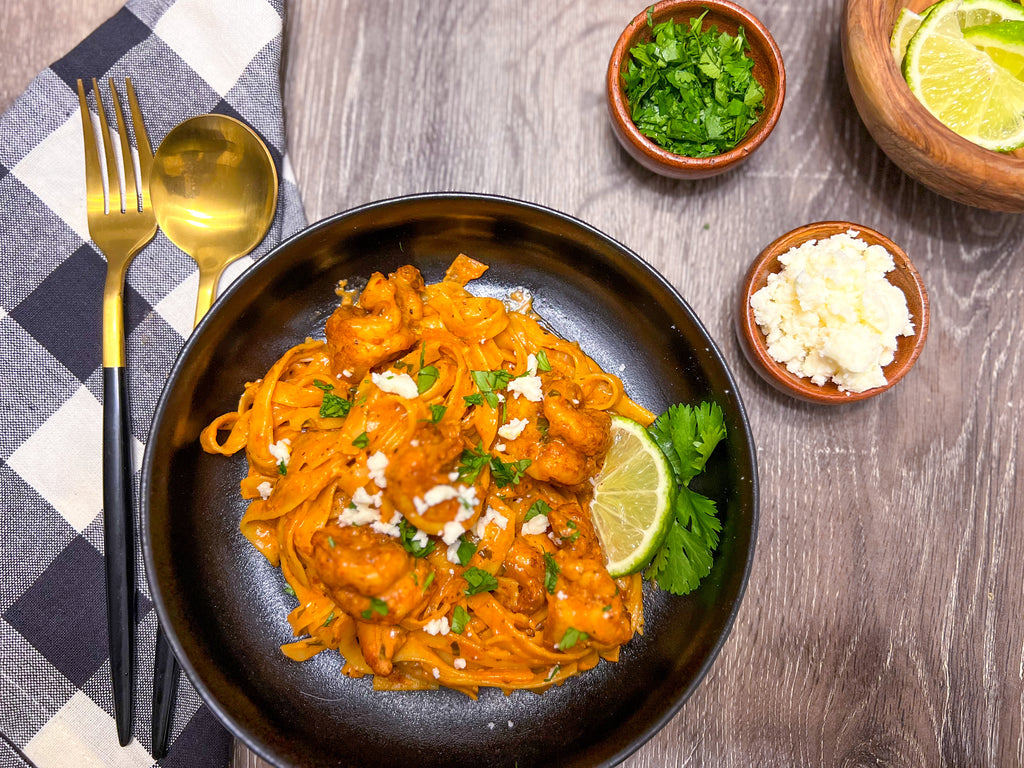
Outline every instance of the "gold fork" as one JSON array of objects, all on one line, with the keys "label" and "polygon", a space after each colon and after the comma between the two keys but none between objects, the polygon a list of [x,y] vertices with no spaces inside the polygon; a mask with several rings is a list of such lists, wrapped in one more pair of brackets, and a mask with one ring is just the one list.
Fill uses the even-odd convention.
[{"label": "gold fork", "polygon": [[139,183],[137,187],[126,121],[113,79],[108,82],[118,129],[125,181],[122,187],[101,93],[94,78],[91,83],[99,117],[106,171],[107,191],[83,81],[77,81],[84,136],[88,223],[91,238],[107,258],[107,271],[104,289],[102,347],[103,379],[103,506],[109,654],[117,732],[121,746],[131,741],[133,667],[135,619],[134,529],[130,491],[132,472],[128,415],[123,306],[122,296],[127,268],[134,255],[155,236],[157,225],[148,191],[153,155],[132,82],[127,77],[125,83],[138,152]]}]

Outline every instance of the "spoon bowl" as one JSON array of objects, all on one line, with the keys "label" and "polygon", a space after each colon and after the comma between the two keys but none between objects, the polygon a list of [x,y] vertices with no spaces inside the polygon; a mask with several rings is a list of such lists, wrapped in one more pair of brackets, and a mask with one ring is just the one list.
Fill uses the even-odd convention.
[{"label": "spoon bowl", "polygon": [[195,318],[197,324],[212,304],[222,271],[228,264],[253,250],[265,237],[275,213],[278,187],[276,168],[267,146],[250,127],[231,117],[218,114],[208,114],[186,120],[168,133],[155,153],[151,179],[151,196],[158,224],[171,241],[194,259],[199,267],[199,287]]}]

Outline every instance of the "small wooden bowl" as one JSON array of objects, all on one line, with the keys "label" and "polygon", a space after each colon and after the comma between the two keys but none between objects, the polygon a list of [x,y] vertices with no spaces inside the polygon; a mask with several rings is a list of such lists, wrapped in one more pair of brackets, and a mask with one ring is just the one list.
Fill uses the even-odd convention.
[{"label": "small wooden bowl", "polygon": [[736,147],[726,153],[706,158],[685,157],[665,150],[643,135],[632,121],[621,75],[628,61],[631,47],[651,39],[651,31],[647,21],[647,8],[640,12],[622,32],[613,50],[607,71],[608,110],[616,137],[629,154],[648,170],[671,178],[696,179],[717,175],[737,166],[764,142],[777,123],[782,109],[786,87],[786,75],[780,50],[765,26],[748,11],[727,0],[664,0],[652,6],[654,25],[672,18],[678,23],[685,23],[707,10],[703,29],[715,25],[721,31],[734,35],[743,26],[750,49],[746,54],[754,60],[753,75],[765,89],[765,110],[758,121]]},{"label": "small wooden bowl", "polygon": [[931,0],[847,0],[842,27],[842,43],[845,71],[852,97],[866,127],[886,155],[906,173],[939,194],[956,201],[985,209],[1010,212],[1024,212],[1024,149],[1008,154],[985,149],[959,136],[932,116],[910,91],[890,51],[889,42],[896,18],[902,8],[908,7],[918,13],[932,4]]},{"label": "small wooden bowl", "polygon": [[[767,246],[754,261],[742,285],[737,317],[737,333],[741,347],[751,366],[770,384],[782,392],[806,401],[822,404],[838,404],[863,400],[888,390],[904,377],[919,357],[927,338],[929,327],[929,301],[921,277],[904,251],[891,240],[875,230],[846,221],[827,221],[805,225],[780,237]],[[752,295],[766,285],[769,274],[780,272],[783,268],[778,258],[792,248],[812,239],[823,239],[850,230],[858,232],[858,238],[871,245],[879,244],[893,256],[895,269],[886,275],[887,279],[904,293],[915,334],[909,337],[899,336],[894,360],[883,369],[887,384],[859,393],[841,391],[831,380],[820,386],[794,374],[768,354],[764,334],[756,323],[750,301]]]}]

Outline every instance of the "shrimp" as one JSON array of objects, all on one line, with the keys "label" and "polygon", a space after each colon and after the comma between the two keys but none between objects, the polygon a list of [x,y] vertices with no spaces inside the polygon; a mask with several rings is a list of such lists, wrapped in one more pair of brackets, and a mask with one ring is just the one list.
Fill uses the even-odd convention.
[{"label": "shrimp", "polygon": [[425,424],[415,432],[415,438],[400,447],[390,461],[385,473],[387,484],[384,490],[386,499],[410,522],[430,535],[440,535],[446,523],[455,521],[464,508],[462,499],[458,497],[441,499],[432,504],[428,492],[437,487],[453,488],[452,474],[463,449],[456,424]]},{"label": "shrimp", "polygon": [[543,403],[543,413],[549,424],[549,435],[553,438],[560,439],[586,457],[593,457],[603,453],[608,449],[611,441],[611,418],[606,412],[586,407],[582,404],[582,391],[579,386],[565,378],[552,378],[545,384],[545,397]]},{"label": "shrimp", "polygon": [[496,599],[513,612],[530,614],[539,609],[544,603],[544,589],[545,567],[542,552],[522,539],[517,537],[513,542],[504,560],[502,574],[509,580],[499,582],[499,587],[495,594]]},{"label": "shrimp", "polygon": [[421,275],[415,267],[405,265],[386,279],[381,273],[373,273],[359,299],[359,305],[345,304],[338,307],[326,323],[326,338],[332,357],[332,371],[338,376],[350,382],[359,381],[371,369],[404,353],[416,343],[418,326],[423,317],[423,305],[422,292],[425,286]]},{"label": "shrimp", "polygon": [[313,570],[338,606],[351,615],[358,616],[371,623],[393,625],[398,623],[422,604],[425,598],[421,588],[430,570],[430,565],[409,555],[397,540],[363,526],[348,526],[328,525],[312,536]]},{"label": "shrimp", "polygon": [[395,652],[404,642],[407,636],[407,632],[401,628],[394,626],[386,626],[376,623],[356,621],[356,636],[364,658],[375,674],[385,677],[389,676],[393,670],[393,657]]},{"label": "shrimp", "polygon": [[632,637],[633,632],[616,585],[599,559],[579,558],[569,552],[559,552],[554,555],[559,570],[554,593],[547,596],[548,612],[544,633],[545,640],[553,646],[560,644],[569,628],[584,633],[598,644],[612,646],[624,644]]}]

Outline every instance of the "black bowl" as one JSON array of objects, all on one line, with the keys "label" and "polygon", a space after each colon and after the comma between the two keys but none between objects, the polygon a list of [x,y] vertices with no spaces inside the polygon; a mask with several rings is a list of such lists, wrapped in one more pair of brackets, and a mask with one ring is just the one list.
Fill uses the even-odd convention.
[{"label": "black bowl", "polygon": [[[699,684],[725,641],[739,607],[752,561],[757,523],[757,472],[751,435],[741,400],[721,354],[693,312],[667,282],[627,248],[578,220],[535,205],[484,195],[431,194],[372,203],[319,222],[280,245],[231,286],[186,343],[173,368],[155,414],[142,473],[143,543],[146,569],[160,621],[188,677],[229,730],[267,760],[285,766],[572,766],[611,765],[625,758],[667,722]],[[619,663],[605,663],[542,695],[521,691],[507,697],[489,688],[475,701],[455,692],[373,692],[370,681],[341,677],[339,655],[328,651],[301,665],[285,659],[278,647],[292,638],[286,616],[295,602],[282,591],[283,579],[237,531],[244,504],[237,493],[246,462],[202,453],[197,434],[213,417],[234,408],[244,382],[260,377],[284,351],[308,335],[319,335],[337,300],[333,290],[339,278],[361,279],[411,262],[434,282],[460,251],[491,265],[472,290],[499,297],[522,285],[533,293],[535,310],[561,335],[574,340],[604,368],[620,374],[630,396],[657,413],[674,403],[714,398],[724,409],[729,436],[713,456],[698,488],[718,501],[724,528],[712,572],[696,592],[684,598],[645,588],[645,633],[624,647]]]}]

